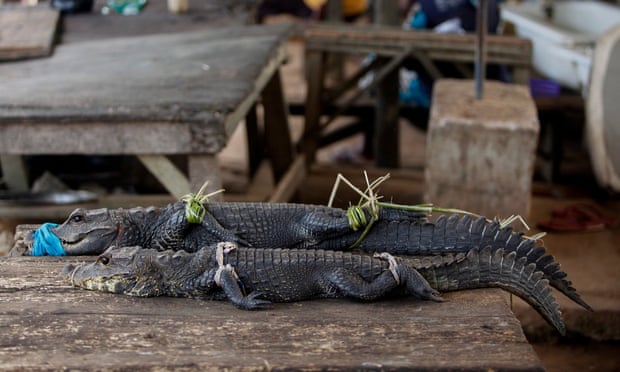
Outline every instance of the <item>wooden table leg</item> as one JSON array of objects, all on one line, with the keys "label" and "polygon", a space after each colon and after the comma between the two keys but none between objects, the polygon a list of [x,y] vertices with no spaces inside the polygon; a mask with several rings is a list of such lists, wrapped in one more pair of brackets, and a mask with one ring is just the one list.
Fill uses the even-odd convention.
[{"label": "wooden table leg", "polygon": [[[377,166],[382,167],[395,168],[399,167],[399,130],[398,126],[399,116],[399,69],[394,69],[385,76],[378,85],[376,111],[375,109],[374,152]],[[375,6],[375,16],[374,23],[388,25],[397,25],[399,22],[398,6],[395,6],[395,2],[384,0],[378,0]],[[383,63],[388,64],[390,60],[386,59]]]},{"label": "wooden table leg", "polygon": [[16,191],[28,191],[29,189],[26,169],[22,157],[19,155],[0,155],[0,168],[2,172],[3,179],[9,190]]},{"label": "wooden table leg", "polygon": [[142,163],[156,178],[174,197],[179,198],[191,191],[196,191],[199,189],[191,187],[187,177],[164,155],[148,155],[142,154],[137,156]]},{"label": "wooden table leg", "polygon": [[256,104],[251,107],[246,115],[245,123],[246,125],[246,135],[248,150],[248,175],[251,179],[254,176],[258,169],[264,156],[264,141],[263,136],[258,126],[257,108]]},{"label": "wooden table leg", "polygon": [[324,68],[325,54],[320,51],[313,50],[306,53],[306,69],[307,91],[305,110],[305,123],[304,132],[302,140],[302,150],[305,155],[306,161],[309,166],[313,161],[314,163],[320,132],[320,122],[322,107],[321,101],[323,92]]},{"label": "wooden table leg", "polygon": [[[399,168],[399,130],[398,126],[399,110],[399,98],[398,94],[399,86],[399,71],[396,69],[386,75],[384,79],[378,84],[374,137],[374,152],[376,159],[376,165],[380,167]],[[386,59],[386,63],[390,62]]]},{"label": "wooden table leg", "polygon": [[262,99],[265,116],[265,144],[270,158],[275,180],[279,181],[287,171],[293,162],[294,151],[291,140],[290,129],[288,125],[288,109],[285,102],[279,70],[276,70],[262,92]]}]

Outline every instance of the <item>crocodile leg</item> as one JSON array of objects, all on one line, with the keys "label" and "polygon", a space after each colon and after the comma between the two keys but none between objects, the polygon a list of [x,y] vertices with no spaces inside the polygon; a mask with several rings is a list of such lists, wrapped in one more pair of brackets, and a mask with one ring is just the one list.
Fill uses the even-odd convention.
[{"label": "crocodile leg", "polygon": [[397,262],[396,258],[388,253],[384,252],[382,253],[375,253],[374,257],[380,258],[388,261],[390,271],[393,275],[397,283],[405,287],[409,293],[415,297],[424,300],[431,300],[437,302],[443,302],[443,298],[439,297],[439,292],[431,287],[429,283],[416,269],[411,266]]},{"label": "crocodile leg", "polygon": [[[178,202],[168,206],[168,212],[163,215],[151,229],[151,244],[147,245],[160,250],[164,250],[168,249],[177,250],[196,251],[201,245],[211,244],[223,241],[232,241],[244,246],[250,246],[250,244],[236,235],[234,231],[224,228],[214,216],[206,212],[200,224],[193,224],[189,222],[186,213],[186,202]],[[198,244],[193,243],[188,244],[187,236],[193,229],[200,229],[205,240]]]},{"label": "crocodile leg", "polygon": [[258,291],[255,291],[247,295],[244,294],[239,283],[239,279],[232,266],[227,265],[222,267],[217,280],[218,284],[223,290],[230,301],[240,309],[249,310],[256,310],[263,309],[272,302],[260,299],[262,293]]}]

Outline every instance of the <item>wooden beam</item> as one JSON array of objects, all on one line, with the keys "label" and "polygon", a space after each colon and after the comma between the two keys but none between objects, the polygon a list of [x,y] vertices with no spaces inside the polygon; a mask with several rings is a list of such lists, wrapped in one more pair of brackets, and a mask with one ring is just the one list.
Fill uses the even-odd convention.
[{"label": "wooden beam", "polygon": [[[453,61],[466,61],[473,62],[475,51],[475,34],[441,34],[428,31],[421,31],[403,30],[396,27],[371,25],[359,26],[349,25],[345,27],[336,25],[315,25],[305,31],[306,45],[307,51],[316,50],[345,53],[374,53],[387,56],[399,54],[406,48],[413,48],[424,51],[432,59]],[[512,65],[529,66],[531,62],[531,41],[518,37],[499,35],[488,35],[486,42],[489,63],[508,63]]]},{"label": "wooden beam", "polygon": [[9,190],[16,191],[27,191],[29,190],[27,173],[25,167],[22,157],[18,155],[0,155],[0,169],[2,172],[2,178]]},{"label": "wooden beam", "polygon": [[306,163],[305,156],[301,153],[295,160],[280,182],[276,186],[276,187],[268,201],[272,203],[289,201],[297,191],[305,177],[306,173]]},{"label": "wooden beam", "polygon": [[324,86],[323,82],[325,73],[324,64],[326,57],[322,51],[314,51],[306,52],[306,70],[307,92],[306,96],[305,113],[304,133],[302,139],[301,147],[309,166],[314,161],[316,153],[317,145],[320,134],[320,122],[322,111],[322,97]]},{"label": "wooden beam", "polygon": [[272,166],[276,182],[281,179],[293,161],[294,151],[292,144],[289,125],[288,124],[288,112],[284,96],[279,70],[276,70],[266,85],[262,94],[262,99],[264,111],[265,143]]},{"label": "wooden beam", "polygon": [[187,178],[167,157],[160,155],[146,155],[142,154],[137,156],[142,163],[174,197],[179,198],[191,192],[190,184]]}]

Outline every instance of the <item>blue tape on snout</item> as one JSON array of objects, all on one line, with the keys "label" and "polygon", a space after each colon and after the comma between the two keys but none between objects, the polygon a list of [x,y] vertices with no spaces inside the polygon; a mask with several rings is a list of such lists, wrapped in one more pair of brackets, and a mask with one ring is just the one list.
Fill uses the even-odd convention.
[{"label": "blue tape on snout", "polygon": [[49,229],[59,226],[57,224],[51,223],[45,223],[34,232],[34,242],[31,254],[33,256],[43,256],[47,255],[52,256],[64,256],[66,254],[62,246],[61,240]]}]

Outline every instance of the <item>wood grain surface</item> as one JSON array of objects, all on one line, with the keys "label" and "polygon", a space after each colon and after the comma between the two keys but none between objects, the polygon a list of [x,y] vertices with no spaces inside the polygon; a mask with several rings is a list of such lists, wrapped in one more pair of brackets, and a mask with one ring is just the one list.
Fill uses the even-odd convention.
[{"label": "wood grain surface", "polygon": [[60,15],[59,11],[48,6],[44,5],[32,7],[33,6],[12,6],[6,5],[0,7],[0,61],[6,61],[48,56],[52,53],[58,22]]},{"label": "wood grain surface", "polygon": [[14,154],[98,153],[102,154],[218,153],[225,144],[231,128],[227,121],[250,96],[255,100],[260,92],[259,80],[269,80],[284,58],[284,43],[292,29],[289,25],[272,25],[222,28],[188,32],[108,39],[58,45],[52,58],[0,64],[3,88],[0,92],[0,152]]},{"label": "wood grain surface", "polygon": [[445,303],[435,303],[404,299],[362,303],[346,300],[318,300],[276,305],[265,311],[241,311],[228,302],[206,301],[177,298],[139,298],[75,289],[59,275],[65,263],[94,259],[82,257],[0,257],[0,370],[71,370],[206,370],[211,369],[256,370],[288,369],[299,370],[455,370],[543,370],[539,360],[524,336],[500,290],[476,290],[445,294]]}]

